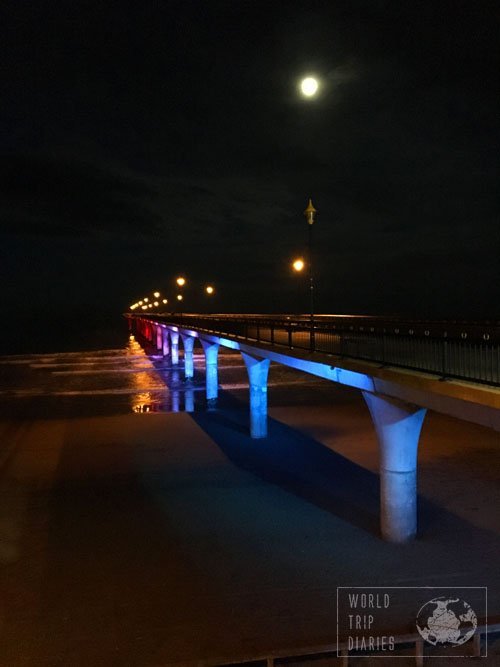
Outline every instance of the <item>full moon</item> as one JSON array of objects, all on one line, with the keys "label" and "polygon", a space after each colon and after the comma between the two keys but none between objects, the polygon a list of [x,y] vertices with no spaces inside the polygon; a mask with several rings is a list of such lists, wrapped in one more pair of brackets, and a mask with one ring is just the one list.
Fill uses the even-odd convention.
[{"label": "full moon", "polygon": [[312,97],[317,93],[319,85],[317,80],[312,77],[307,77],[302,80],[300,86],[302,94],[307,97]]}]

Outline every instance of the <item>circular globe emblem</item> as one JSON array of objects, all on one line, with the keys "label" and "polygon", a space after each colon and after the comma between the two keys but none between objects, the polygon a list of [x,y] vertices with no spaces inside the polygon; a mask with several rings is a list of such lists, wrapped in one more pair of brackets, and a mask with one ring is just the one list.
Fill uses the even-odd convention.
[{"label": "circular globe emblem", "polygon": [[460,598],[437,597],[429,601],[422,606],[417,615],[416,626],[419,633],[425,641],[432,645],[461,645],[472,637],[477,627],[477,616],[469,604]]}]

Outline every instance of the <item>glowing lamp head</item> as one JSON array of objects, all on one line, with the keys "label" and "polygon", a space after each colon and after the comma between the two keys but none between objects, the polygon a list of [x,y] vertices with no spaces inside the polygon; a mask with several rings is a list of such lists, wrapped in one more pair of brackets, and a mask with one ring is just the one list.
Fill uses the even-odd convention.
[{"label": "glowing lamp head", "polygon": [[209,285],[209,286],[206,287],[206,290],[205,290],[208,295],[212,295],[214,292],[214,287]]},{"label": "glowing lamp head", "polygon": [[143,305],[143,301],[141,299],[138,303],[138,305],[142,306]]},{"label": "glowing lamp head", "polygon": [[159,306],[159,302],[157,301],[154,302],[154,307],[158,307]]},{"label": "glowing lamp head", "polygon": [[160,294],[157,290],[153,295],[156,299],[160,297]]},{"label": "glowing lamp head", "polygon": [[152,308],[153,306],[153,304],[149,303],[148,306],[148,308]]},{"label": "glowing lamp head", "polygon": [[168,299],[164,298],[162,301],[163,304],[167,304],[168,303]]},{"label": "glowing lamp head", "polygon": [[183,287],[185,285],[186,281],[184,277],[178,277],[176,280],[176,282],[179,287]]},{"label": "glowing lamp head", "polygon": [[303,260],[299,258],[294,261],[292,265],[293,269],[297,272],[301,272],[304,268],[305,264]]},{"label": "glowing lamp head", "polygon": [[313,98],[317,93],[319,88],[319,84],[317,79],[313,77],[306,77],[301,81],[300,85],[300,89],[303,96],[307,98]]},{"label": "glowing lamp head", "polygon": [[146,310],[147,309],[147,305],[143,305],[141,306],[142,310]]},{"label": "glowing lamp head", "polygon": [[183,296],[180,294],[178,294],[176,298],[177,298],[178,301],[182,301],[183,300]]},{"label": "glowing lamp head", "polygon": [[143,299],[143,300],[146,304],[149,300],[147,297]]}]

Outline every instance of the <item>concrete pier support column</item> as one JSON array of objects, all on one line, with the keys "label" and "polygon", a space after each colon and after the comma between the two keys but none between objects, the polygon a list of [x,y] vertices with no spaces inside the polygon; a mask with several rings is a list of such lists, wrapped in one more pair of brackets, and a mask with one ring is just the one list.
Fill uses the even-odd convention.
[{"label": "concrete pier support column", "polygon": [[205,355],[206,381],[206,399],[208,407],[215,407],[218,396],[218,358],[219,344],[200,339]]},{"label": "concrete pier support column", "polygon": [[179,333],[174,331],[170,330],[171,348],[171,359],[172,365],[177,365],[179,358],[178,353]]},{"label": "concrete pier support column", "polygon": [[244,361],[248,372],[250,388],[250,430],[252,438],[263,438],[267,437],[267,382],[270,360],[257,358],[243,352],[241,352]]},{"label": "concrete pier support column", "polygon": [[163,331],[162,327],[158,324],[155,325],[156,331],[156,346],[157,350],[162,352],[163,346]]},{"label": "concrete pier support column", "polygon": [[168,330],[166,328],[162,327],[162,353],[164,357],[169,355],[170,353],[170,347]]},{"label": "concrete pier support column", "polygon": [[194,374],[193,352],[194,342],[195,341],[194,337],[187,335],[182,335],[183,344],[184,348],[185,379],[192,379]]},{"label": "concrete pier support column", "polygon": [[378,439],[380,455],[380,496],[381,532],[384,539],[393,542],[405,542],[414,538],[417,531],[417,453],[420,434],[427,408],[407,404],[387,397],[367,392],[362,392],[373,420]]}]

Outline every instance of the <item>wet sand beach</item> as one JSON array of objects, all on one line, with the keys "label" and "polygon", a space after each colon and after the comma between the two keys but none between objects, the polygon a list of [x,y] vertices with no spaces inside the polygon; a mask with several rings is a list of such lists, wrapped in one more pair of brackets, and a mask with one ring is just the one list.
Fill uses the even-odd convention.
[{"label": "wet sand beach", "polygon": [[[359,392],[272,365],[270,375],[270,432],[267,440],[253,441],[249,438],[245,370],[238,355],[221,355],[221,394],[218,410],[205,411],[203,395],[203,356],[197,351],[195,381],[187,386],[180,371],[161,359],[150,359],[134,344],[122,350],[0,359],[0,666],[156,666],[262,654],[269,650],[336,643],[336,595],[338,586],[488,586],[490,614],[500,614],[500,513],[500,435],[490,430],[433,413],[426,417],[419,452],[419,538],[410,545],[390,545],[378,536],[377,443],[368,412]],[[396,605],[384,618],[388,631],[408,629],[408,619]],[[483,664],[500,664],[500,651],[493,646]],[[320,664],[338,664],[332,658]]]}]

